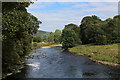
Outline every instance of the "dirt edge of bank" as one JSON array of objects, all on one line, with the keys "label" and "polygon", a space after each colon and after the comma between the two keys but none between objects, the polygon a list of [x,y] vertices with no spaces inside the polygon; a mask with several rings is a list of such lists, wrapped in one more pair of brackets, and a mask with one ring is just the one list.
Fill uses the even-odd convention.
[{"label": "dirt edge of bank", "polygon": [[43,46],[40,48],[49,48],[53,47],[62,46],[61,44],[57,44],[55,45]]},{"label": "dirt edge of bank", "polygon": [[[100,64],[112,66],[116,66],[120,67],[120,64],[118,64],[110,62],[97,60],[87,56],[89,59]],[[85,56],[87,55],[76,53],[73,52],[69,50],[68,51],[68,52],[78,55]]]}]

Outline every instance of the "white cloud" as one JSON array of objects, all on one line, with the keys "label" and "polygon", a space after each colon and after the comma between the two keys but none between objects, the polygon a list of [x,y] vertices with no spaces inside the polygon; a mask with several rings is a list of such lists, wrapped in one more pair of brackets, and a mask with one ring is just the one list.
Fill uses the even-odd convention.
[{"label": "white cloud", "polygon": [[[119,0],[37,0],[38,2],[119,2]],[[32,1],[36,1],[36,0],[32,0]]]},{"label": "white cloud", "polygon": [[73,6],[75,8],[88,8],[90,6],[87,4],[78,4]]},{"label": "white cloud", "polygon": [[42,2],[33,2],[35,3],[31,5],[27,8],[32,9],[38,9],[45,8],[49,6],[55,4],[52,2],[46,2],[48,3]]},{"label": "white cloud", "polygon": [[74,23],[78,25],[79,25],[81,17],[79,17],[79,18],[75,16],[67,15],[63,13],[55,14],[57,13],[49,14],[45,13],[47,14],[43,13],[35,12],[37,13],[32,12],[34,13],[32,14],[39,18],[40,21],[42,21],[42,24],[40,26],[40,30],[51,31],[56,31],[54,30],[58,29],[62,30],[64,27],[66,25],[70,23]]},{"label": "white cloud", "polygon": [[[83,3],[76,4],[73,6],[61,9],[56,11],[56,10],[45,11],[47,12],[45,13],[44,13],[41,11],[30,11],[30,13],[31,13],[37,17],[38,19],[42,21],[42,25],[41,23],[40,28],[41,30],[50,31],[56,31],[54,30],[58,29],[62,30],[64,27],[66,25],[70,23],[74,23],[78,25],[79,25],[82,18],[86,16],[96,15],[104,20],[105,19],[109,18],[109,17],[111,18],[116,15],[118,14],[118,5],[117,1],[116,3],[110,2],[112,3],[104,2],[91,2],[87,4]],[[44,7],[49,3],[47,3],[43,5],[43,7]],[[75,8],[82,8],[80,9],[73,9]],[[38,5],[38,7],[40,6],[42,7],[42,5]],[[32,9],[31,7],[28,9]],[[35,8],[37,8],[36,5]]]},{"label": "white cloud", "polygon": [[103,18],[101,19],[109,18],[107,17],[112,17],[118,14],[118,3],[105,3],[107,2],[101,3],[97,3],[94,2],[89,4],[90,6],[94,6],[96,8],[94,8],[83,10],[83,12],[94,13],[95,13],[101,17]]}]

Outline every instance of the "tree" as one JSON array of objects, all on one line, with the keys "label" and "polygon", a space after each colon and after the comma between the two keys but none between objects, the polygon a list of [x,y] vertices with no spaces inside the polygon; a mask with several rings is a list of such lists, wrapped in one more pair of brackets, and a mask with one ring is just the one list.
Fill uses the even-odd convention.
[{"label": "tree", "polygon": [[61,31],[57,29],[54,33],[54,42],[56,43],[60,43],[61,41],[60,42],[61,38],[60,40],[62,32]]},{"label": "tree", "polygon": [[120,29],[119,31],[120,25],[119,27],[120,21],[120,15],[115,16],[112,20],[111,18],[106,19],[103,23],[104,25],[101,27],[104,32],[104,35],[106,35],[107,41],[108,44],[115,43],[119,43],[120,41],[120,34],[119,36]]},{"label": "tree", "polygon": [[62,49],[63,47],[66,51],[69,47],[70,48],[76,45],[78,40],[77,39],[77,35],[76,35],[74,30],[68,29],[65,28],[62,32]]},{"label": "tree", "polygon": [[[102,33],[98,31],[100,31],[100,26],[99,28],[101,21],[102,20],[98,18],[98,17],[94,15],[95,16],[88,16],[83,18],[81,22],[80,28],[81,40],[83,44],[96,43],[95,40],[97,36],[102,35]],[[97,41],[97,40],[96,39],[96,41]]]},{"label": "tree", "polygon": [[40,35],[36,35],[33,39],[33,42],[42,42],[43,41],[43,37],[39,34]]},{"label": "tree", "polygon": [[91,16],[84,17],[82,21],[81,22],[80,29],[81,39],[83,44],[87,44],[91,43],[98,44],[106,44],[119,43],[120,41],[120,37],[119,33],[120,31],[119,29],[120,25],[119,27],[120,21],[120,15],[116,15],[118,16],[113,17],[113,19],[109,18],[104,21],[101,21],[97,16],[93,16],[89,17]]},{"label": "tree", "polygon": [[74,30],[76,34],[79,38],[81,37],[80,32],[80,27],[79,29],[78,25],[74,24],[70,23],[72,24],[65,25],[65,28]]},{"label": "tree", "polygon": [[85,32],[85,37],[87,41],[87,43],[91,43],[99,45],[97,44],[106,44],[106,35],[105,37],[104,32],[98,25],[97,27],[97,23],[96,25],[90,26],[89,27],[85,29],[84,34]]},{"label": "tree", "polygon": [[120,43],[120,15],[116,15],[118,16],[114,16],[113,21],[114,19],[115,24],[114,22],[115,29],[113,30],[114,36],[113,40],[114,38],[114,43]]},{"label": "tree", "polygon": [[55,33],[51,32],[48,37],[47,41],[50,43],[54,43],[54,34]]},{"label": "tree", "polygon": [[9,73],[13,72],[12,73],[16,72],[17,69],[19,69],[19,65],[22,65],[22,63],[24,60],[26,55],[30,53],[31,50],[32,36],[35,32],[36,33],[39,27],[39,25],[41,22],[35,17],[29,13],[27,12],[26,7],[28,7],[29,6],[31,2],[6,2],[4,3],[3,1],[2,6],[3,10],[2,15],[2,40],[3,38],[2,43],[2,50],[3,56],[2,54],[3,59],[2,62],[3,77],[8,73]]},{"label": "tree", "polygon": [[74,30],[77,36],[77,44],[81,44],[81,36],[80,31],[80,27],[77,26],[79,25],[74,24],[70,23],[72,24],[65,25],[66,30],[67,29],[71,29]]},{"label": "tree", "polygon": [[73,23],[66,25],[65,24],[65,28],[69,29],[73,29],[75,27],[79,27],[75,24],[71,24]]}]

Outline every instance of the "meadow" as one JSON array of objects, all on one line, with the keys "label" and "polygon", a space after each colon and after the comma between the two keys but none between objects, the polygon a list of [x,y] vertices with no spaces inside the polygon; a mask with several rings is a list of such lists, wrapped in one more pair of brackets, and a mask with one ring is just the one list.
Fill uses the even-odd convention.
[{"label": "meadow", "polygon": [[69,51],[78,55],[84,55],[92,58],[93,59],[97,60],[110,62],[114,63],[118,63],[116,64],[120,63],[120,60],[117,58],[119,58],[119,54],[118,53],[120,49],[118,48],[118,44],[112,44],[110,45],[81,45],[71,48],[69,48]]}]

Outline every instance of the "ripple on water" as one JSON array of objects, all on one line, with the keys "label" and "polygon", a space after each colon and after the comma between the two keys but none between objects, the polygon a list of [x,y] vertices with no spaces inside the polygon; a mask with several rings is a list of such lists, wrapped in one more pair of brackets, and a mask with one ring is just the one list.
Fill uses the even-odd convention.
[{"label": "ripple on water", "polygon": [[40,68],[40,63],[39,62],[35,62],[30,64],[25,64],[32,67],[34,71],[41,69]]},{"label": "ripple on water", "polygon": [[26,78],[31,77],[31,74],[35,79],[35,77],[40,78],[49,78],[47,77],[52,78],[112,78],[117,77],[117,79],[120,75],[120,74],[116,74],[119,73],[116,71],[120,70],[120,69],[117,69],[113,67],[112,68],[107,66],[98,64],[88,59],[87,57],[83,56],[75,55],[68,52],[63,52],[58,50],[58,48],[39,48],[41,49],[37,49],[32,55],[34,55],[34,59],[30,59],[26,61],[27,66],[28,66],[24,72],[23,70],[19,76],[23,77],[21,76],[28,75],[24,77]]}]

